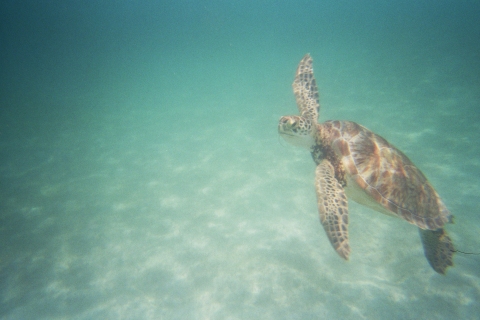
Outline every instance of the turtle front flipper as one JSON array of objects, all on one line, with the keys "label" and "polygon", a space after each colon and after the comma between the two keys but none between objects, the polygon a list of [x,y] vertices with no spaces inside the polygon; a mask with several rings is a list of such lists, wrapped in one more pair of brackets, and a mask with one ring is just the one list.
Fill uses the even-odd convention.
[{"label": "turtle front flipper", "polygon": [[433,269],[437,272],[441,274],[445,274],[446,270],[449,266],[453,266],[453,255],[455,251],[452,241],[444,229],[442,228],[435,230],[425,230],[419,228],[419,231],[423,246],[425,255],[429,263]]},{"label": "turtle front flipper", "polygon": [[342,186],[335,177],[335,172],[333,166],[328,160],[325,159],[320,162],[316,169],[315,184],[316,187],[317,201],[321,222],[333,247],[341,257],[347,260],[350,252],[348,240],[348,201]]},{"label": "turtle front flipper", "polygon": [[320,105],[319,104],[319,95],[317,86],[313,71],[313,61],[310,55],[306,54],[300,62],[297,69],[295,78],[292,87],[296,98],[297,106],[302,117],[312,120],[316,123],[318,119]]}]

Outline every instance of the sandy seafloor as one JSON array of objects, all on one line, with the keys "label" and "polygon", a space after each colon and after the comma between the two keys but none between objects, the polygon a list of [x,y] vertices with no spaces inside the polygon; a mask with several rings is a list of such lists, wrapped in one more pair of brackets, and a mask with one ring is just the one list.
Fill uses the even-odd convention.
[{"label": "sandy seafloor", "polygon": [[455,217],[455,224],[446,226],[458,250],[480,253],[480,49],[479,4],[472,1],[408,2],[387,5],[381,1],[361,1],[356,4],[303,1],[292,2],[143,2],[21,2],[2,2],[0,129],[0,319],[480,319],[480,256],[459,254],[445,277],[435,273],[426,262],[416,227],[349,202],[351,258],[347,263],[335,254],[319,222],[313,185],[314,165],[308,151],[291,147],[277,136],[278,117],[297,112],[291,86],[297,63],[307,51],[312,54],[321,97],[321,120],[340,119],[356,121],[378,133],[405,152],[429,178]]}]

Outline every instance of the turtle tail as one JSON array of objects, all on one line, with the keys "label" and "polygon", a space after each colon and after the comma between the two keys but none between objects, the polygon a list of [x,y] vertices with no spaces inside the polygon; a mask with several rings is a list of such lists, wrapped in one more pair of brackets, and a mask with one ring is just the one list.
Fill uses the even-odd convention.
[{"label": "turtle tail", "polygon": [[453,256],[456,251],[454,247],[451,239],[448,235],[446,231],[442,228],[434,230],[422,229],[419,228],[419,231],[423,246],[425,255],[429,263],[434,270],[439,273],[445,275],[447,267],[453,266]]}]

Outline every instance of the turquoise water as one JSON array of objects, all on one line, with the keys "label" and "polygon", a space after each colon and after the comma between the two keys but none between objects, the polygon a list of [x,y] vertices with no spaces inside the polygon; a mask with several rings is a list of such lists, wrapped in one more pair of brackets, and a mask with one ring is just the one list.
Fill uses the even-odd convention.
[{"label": "turquoise water", "polygon": [[280,116],[297,112],[291,85],[298,62],[307,51],[312,55],[321,98],[320,121],[331,119],[353,120],[377,132],[406,153],[425,173],[455,216],[455,224],[446,227],[459,251],[480,252],[480,217],[478,213],[480,188],[480,4],[475,1],[272,1],[6,1],[0,5],[0,238],[0,319],[480,319],[480,256],[455,254],[455,266],[444,276],[435,273],[427,264],[416,227],[350,202],[350,262],[342,261],[331,247],[318,218],[313,181],[315,166],[308,152],[288,145],[277,136],[277,123]]}]

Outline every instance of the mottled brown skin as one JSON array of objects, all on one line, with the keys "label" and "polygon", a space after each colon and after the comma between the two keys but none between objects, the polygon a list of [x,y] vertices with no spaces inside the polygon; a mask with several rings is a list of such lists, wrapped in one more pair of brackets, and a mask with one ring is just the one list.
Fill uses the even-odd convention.
[{"label": "mottled brown skin", "polygon": [[305,147],[310,151],[317,166],[315,173],[315,184],[320,220],[333,247],[342,258],[348,260],[350,252],[348,237],[348,205],[347,196],[357,202],[380,212],[401,218],[418,227],[427,260],[436,272],[444,274],[449,266],[453,265],[454,246],[449,236],[443,228],[446,223],[451,223],[453,219],[437,193],[419,169],[412,163],[408,157],[384,139],[358,124],[348,121],[328,121],[321,124],[317,123],[320,109],[318,90],[313,72],[313,59],[307,54],[300,62],[292,85],[300,115],[282,116],[278,126],[279,133],[286,141],[294,145]]}]

